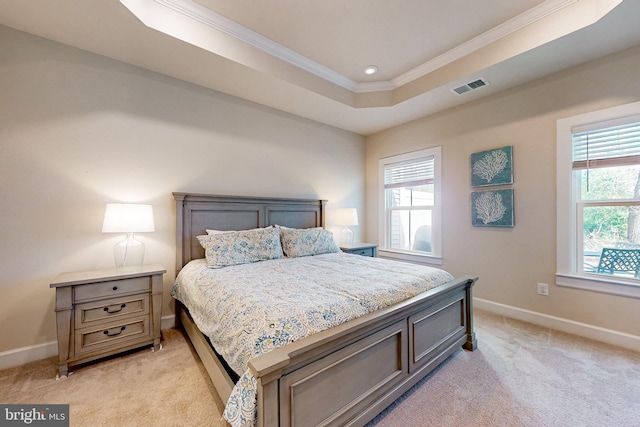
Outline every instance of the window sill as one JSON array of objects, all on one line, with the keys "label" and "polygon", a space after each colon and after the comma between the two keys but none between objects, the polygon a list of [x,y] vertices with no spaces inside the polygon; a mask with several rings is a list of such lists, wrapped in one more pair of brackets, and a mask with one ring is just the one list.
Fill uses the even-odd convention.
[{"label": "window sill", "polygon": [[556,273],[556,286],[565,287],[603,293],[640,299],[640,283],[630,281],[610,279],[603,277],[589,275],[565,274]]},{"label": "window sill", "polygon": [[421,264],[442,265],[442,258],[431,255],[422,255],[414,253],[403,252],[399,251],[394,251],[387,249],[378,249],[378,256],[382,258],[392,259],[397,260]]}]

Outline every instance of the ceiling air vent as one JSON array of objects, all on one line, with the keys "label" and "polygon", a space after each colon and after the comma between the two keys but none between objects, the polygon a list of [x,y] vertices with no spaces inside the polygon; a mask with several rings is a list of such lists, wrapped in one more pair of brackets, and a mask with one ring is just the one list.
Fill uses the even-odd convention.
[{"label": "ceiling air vent", "polygon": [[453,89],[453,91],[459,95],[481,87],[485,86],[489,83],[488,82],[481,78],[482,79],[479,79],[461,86]]}]

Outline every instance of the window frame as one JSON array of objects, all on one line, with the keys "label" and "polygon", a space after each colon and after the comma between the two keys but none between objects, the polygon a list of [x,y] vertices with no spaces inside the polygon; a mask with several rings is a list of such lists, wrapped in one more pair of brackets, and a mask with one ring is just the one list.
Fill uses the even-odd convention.
[{"label": "window frame", "polygon": [[[442,146],[434,147],[392,156],[379,159],[379,231],[380,241],[378,252],[380,256],[413,262],[442,265],[442,217],[441,213],[442,197],[441,191],[442,187]],[[432,251],[427,254],[411,251],[405,251],[389,248],[387,232],[390,219],[387,213],[385,190],[385,169],[390,165],[422,159],[426,157],[433,157],[434,167],[433,175],[434,197],[434,206],[429,208],[432,213]]]},{"label": "window frame", "polygon": [[[556,285],[566,287],[636,298],[640,298],[640,284],[638,280],[609,276],[605,276],[586,273],[578,264],[579,256],[583,256],[583,247],[579,244],[578,227],[580,210],[578,204],[583,207],[594,203],[576,200],[576,186],[581,185],[577,181],[573,172],[573,129],[583,127],[616,119],[640,114],[640,101],[613,107],[557,120],[557,228],[556,234],[557,258]],[[625,203],[625,201],[619,201],[614,203]]]}]

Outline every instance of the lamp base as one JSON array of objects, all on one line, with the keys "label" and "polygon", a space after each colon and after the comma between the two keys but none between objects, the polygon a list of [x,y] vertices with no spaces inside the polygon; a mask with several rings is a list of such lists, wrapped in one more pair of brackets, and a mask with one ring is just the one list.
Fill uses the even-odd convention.
[{"label": "lamp base", "polygon": [[114,255],[115,263],[117,268],[122,267],[140,265],[143,263],[145,248],[144,243],[135,239],[133,233],[128,233],[125,239],[114,246]]},{"label": "lamp base", "polygon": [[352,231],[346,226],[345,226],[341,232],[340,237],[340,243],[343,244],[352,244],[353,242],[354,235]]}]

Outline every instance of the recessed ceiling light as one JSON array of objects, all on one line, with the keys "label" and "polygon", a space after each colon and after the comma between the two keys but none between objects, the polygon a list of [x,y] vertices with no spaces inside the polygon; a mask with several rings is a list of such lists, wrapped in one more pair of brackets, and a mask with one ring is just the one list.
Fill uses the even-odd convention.
[{"label": "recessed ceiling light", "polygon": [[374,74],[378,71],[378,67],[374,65],[370,65],[366,67],[365,68],[364,70],[365,74],[370,75]]}]

